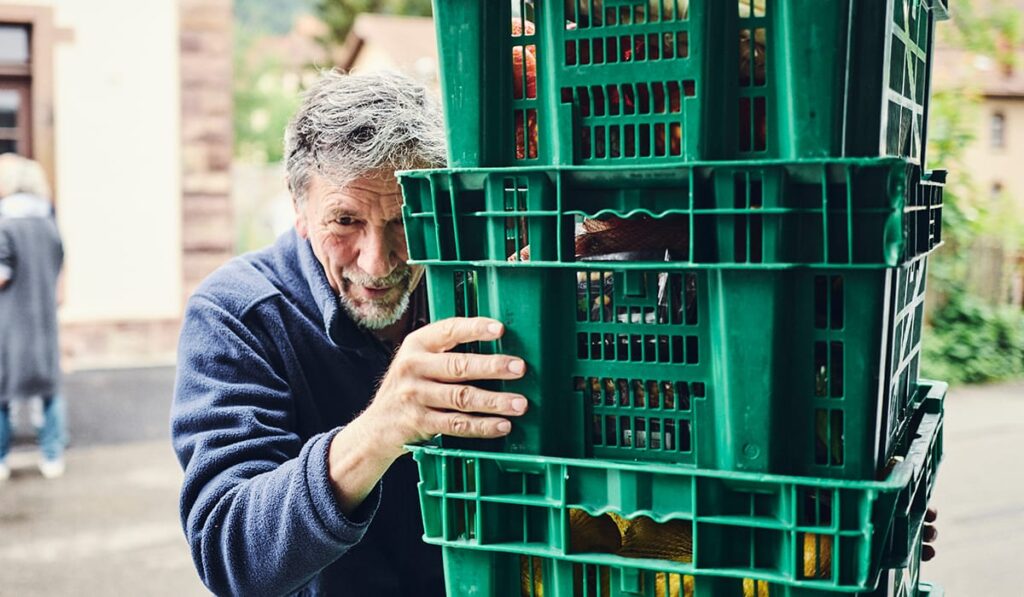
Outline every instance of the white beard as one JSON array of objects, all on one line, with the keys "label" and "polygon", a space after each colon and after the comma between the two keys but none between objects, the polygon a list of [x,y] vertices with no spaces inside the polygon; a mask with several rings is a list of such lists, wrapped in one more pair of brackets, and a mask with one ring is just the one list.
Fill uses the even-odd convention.
[{"label": "white beard", "polygon": [[383,305],[370,301],[357,304],[343,294],[339,296],[341,305],[352,319],[361,326],[371,330],[380,330],[399,321],[408,308],[412,289],[406,289],[396,301]]}]

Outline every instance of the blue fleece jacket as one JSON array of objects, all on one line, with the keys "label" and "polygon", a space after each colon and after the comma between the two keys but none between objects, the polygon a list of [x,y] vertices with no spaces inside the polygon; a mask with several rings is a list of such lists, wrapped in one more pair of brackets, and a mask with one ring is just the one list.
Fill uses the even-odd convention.
[{"label": "blue fleece jacket", "polygon": [[188,302],[179,343],[179,359],[171,422],[174,448],[185,473],[180,505],[183,525],[200,577],[214,593],[228,595],[443,596],[444,590],[439,548],[424,544],[416,490],[417,467],[408,455],[397,460],[366,500],[350,517],[339,511],[328,474],[327,451],[334,433],[367,406],[393,352],[369,333],[355,325],[342,308],[309,244],[290,230],[270,248],[234,259],[206,279]]}]

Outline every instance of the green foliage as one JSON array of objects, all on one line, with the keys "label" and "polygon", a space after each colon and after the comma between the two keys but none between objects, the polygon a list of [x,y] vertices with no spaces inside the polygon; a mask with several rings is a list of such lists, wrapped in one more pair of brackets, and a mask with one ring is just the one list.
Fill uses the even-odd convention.
[{"label": "green foliage", "polygon": [[957,383],[976,383],[1024,376],[1024,318],[1015,308],[994,306],[962,291],[957,291],[950,295],[932,315],[932,328],[927,335],[924,347],[922,376]]},{"label": "green foliage", "polygon": [[329,32],[325,40],[321,40],[328,45],[339,45],[343,43],[355,20],[356,15],[362,12],[369,12],[415,16],[431,16],[431,0],[316,0],[316,9],[318,17],[327,24]]},{"label": "green foliage", "polygon": [[[930,106],[928,166],[949,169],[950,175],[944,192],[943,227],[944,246],[930,261],[929,289],[933,300],[930,325],[923,338],[922,376],[929,378],[974,383],[1024,376],[1024,314],[1013,308],[992,304],[973,294],[967,282],[974,264],[972,248],[981,240],[1000,246],[1011,255],[1020,249],[1024,231],[1024,222],[1012,202],[990,197],[987,192],[979,192],[970,176],[970,169],[964,158],[966,149],[975,139],[975,132],[983,123],[980,91],[966,86],[932,93]],[[952,25],[943,23],[937,28],[948,43],[968,51],[989,56],[1004,64],[1012,64],[1012,49],[1021,43],[1021,14],[1010,3],[999,1],[958,0]]]},{"label": "green foliage", "polygon": [[257,38],[253,33],[237,32],[234,65],[234,153],[237,158],[246,161],[271,163],[281,161],[283,157],[283,134],[288,121],[297,108],[301,99],[297,81],[292,85],[284,84],[288,78],[278,58],[270,56],[260,59],[253,59],[250,49]]},{"label": "green foliage", "polygon": [[1002,64],[1011,65],[1015,64],[1014,42],[1019,43],[1022,37],[1023,18],[1019,6],[1012,0],[957,0],[953,6],[952,28],[941,32],[944,41],[955,46],[992,57]]}]

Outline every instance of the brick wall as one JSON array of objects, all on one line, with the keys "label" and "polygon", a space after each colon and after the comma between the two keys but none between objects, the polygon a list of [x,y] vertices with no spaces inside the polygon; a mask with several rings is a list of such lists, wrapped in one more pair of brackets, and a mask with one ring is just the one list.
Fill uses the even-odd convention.
[{"label": "brick wall", "polygon": [[61,326],[60,336],[62,367],[65,371],[99,368],[169,364],[174,361],[178,335],[181,323],[179,319],[163,319],[140,321],[96,321],[65,324]]},{"label": "brick wall", "polygon": [[180,11],[182,134],[183,169],[182,178],[183,288],[186,298],[204,277],[233,254],[234,228],[231,200],[232,110],[232,0],[181,0]]}]

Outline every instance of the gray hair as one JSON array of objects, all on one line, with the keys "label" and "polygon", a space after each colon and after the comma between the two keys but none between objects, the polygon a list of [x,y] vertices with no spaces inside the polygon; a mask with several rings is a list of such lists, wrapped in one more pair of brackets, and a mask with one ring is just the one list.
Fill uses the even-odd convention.
[{"label": "gray hair", "polygon": [[286,129],[285,148],[288,187],[295,202],[299,205],[305,200],[311,173],[315,172],[338,186],[343,186],[362,176],[388,174],[396,170],[444,166],[446,159],[443,117],[437,104],[422,85],[409,77],[395,73],[377,73],[348,75],[326,70],[306,94],[298,111]]}]

